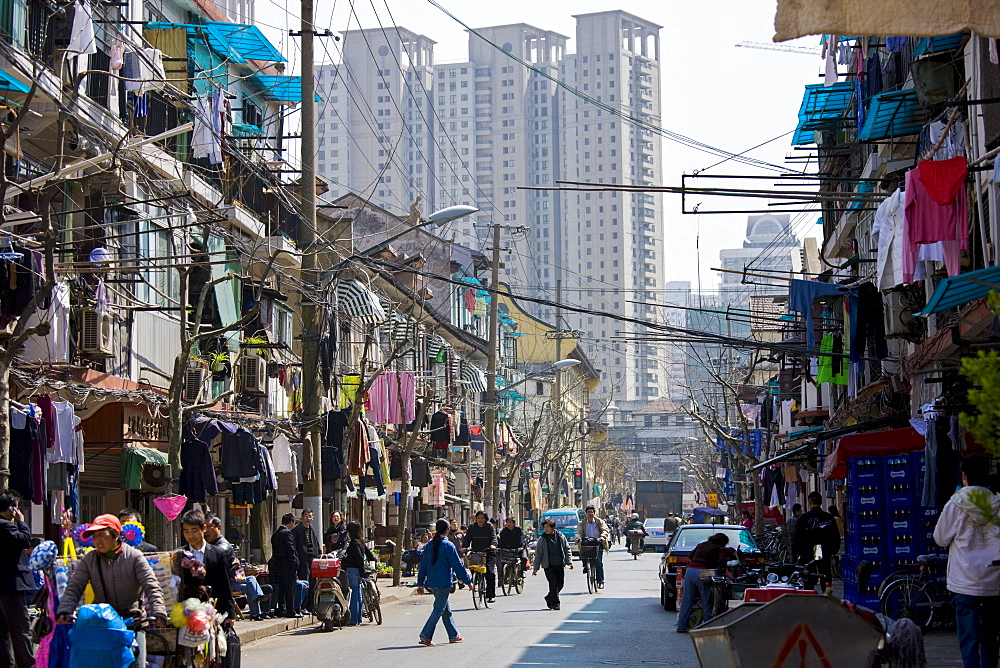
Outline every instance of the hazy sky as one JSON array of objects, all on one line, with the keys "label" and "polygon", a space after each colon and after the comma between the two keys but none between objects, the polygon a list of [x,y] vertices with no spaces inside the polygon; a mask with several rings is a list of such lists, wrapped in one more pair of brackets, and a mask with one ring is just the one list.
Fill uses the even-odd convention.
[{"label": "hazy sky", "polygon": [[[620,9],[661,24],[662,127],[730,152],[741,152],[794,129],[804,85],[819,82],[820,58],[815,56],[734,47],[742,41],[771,43],[775,2],[762,0],[504,0],[500,2],[440,0],[441,5],[475,28],[521,22],[574,37],[574,14]],[[460,25],[424,0],[318,0],[316,26],[334,31],[399,25],[434,39],[436,62],[467,60],[468,36]],[[716,288],[719,275],[709,269],[718,265],[719,249],[742,245],[747,215],[681,215],[680,196],[665,195],[664,206],[666,280],[697,280],[696,234],[699,228],[703,289]],[[298,38],[288,37],[288,29],[299,30],[299,0],[256,0],[257,23],[289,59],[292,73],[298,72]],[[720,158],[663,139],[663,185],[680,185],[680,175],[713,166]],[[792,150],[788,134],[750,153],[754,157],[782,165],[786,156],[804,153]],[[767,208],[765,200],[725,201],[710,197],[702,208]],[[804,214],[793,218],[799,237],[816,236],[818,214]],[[338,43],[322,37],[315,48],[323,61],[338,62]],[[705,173],[742,174],[764,173],[731,161]],[[816,46],[819,38],[805,38],[788,44]],[[763,179],[754,185],[767,188],[773,182]],[[720,180],[706,185],[726,185]],[[571,38],[568,51],[575,50]]]}]

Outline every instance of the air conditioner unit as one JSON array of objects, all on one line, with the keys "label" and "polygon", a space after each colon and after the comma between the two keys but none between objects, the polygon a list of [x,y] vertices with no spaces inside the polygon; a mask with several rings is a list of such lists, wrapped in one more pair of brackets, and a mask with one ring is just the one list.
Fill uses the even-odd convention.
[{"label": "air conditioner unit", "polygon": [[142,471],[142,475],[140,481],[140,488],[142,491],[155,492],[165,492],[168,484],[170,469],[169,465],[163,464],[144,464]]},{"label": "air conditioner unit", "polygon": [[112,349],[113,333],[113,323],[110,313],[99,313],[93,308],[83,308],[81,314],[80,350],[85,354],[97,356],[110,356],[114,353]]},{"label": "air conditioner unit", "polygon": [[201,395],[205,388],[205,384],[209,371],[202,367],[189,367],[186,372],[183,399],[186,403],[194,404],[198,402]]},{"label": "air conditioner unit", "polygon": [[920,333],[920,324],[914,320],[914,313],[915,307],[907,291],[894,291],[888,293],[885,300],[884,316],[885,324],[885,333],[888,338],[910,338]]},{"label": "air conditioner unit", "polygon": [[266,382],[267,374],[266,363],[264,359],[256,355],[244,355],[240,361],[239,366],[239,382],[241,392],[245,394],[264,394],[266,391]]}]

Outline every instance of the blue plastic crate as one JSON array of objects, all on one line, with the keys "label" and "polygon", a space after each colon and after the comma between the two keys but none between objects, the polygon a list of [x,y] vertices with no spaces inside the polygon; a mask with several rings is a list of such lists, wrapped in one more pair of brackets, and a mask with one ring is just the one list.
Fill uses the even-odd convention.
[{"label": "blue plastic crate", "polygon": [[903,508],[916,507],[920,497],[921,488],[919,482],[914,481],[903,478],[889,479],[888,476],[883,484],[885,504],[891,511],[894,508]]},{"label": "blue plastic crate", "polygon": [[862,588],[857,583],[845,581],[844,594],[844,599],[852,601],[856,604],[876,611],[880,611],[880,605],[877,593],[877,586],[870,585]]},{"label": "blue plastic crate", "polygon": [[907,462],[910,473],[910,478],[922,485],[923,479],[924,479],[925,469],[924,453],[921,450],[916,452],[912,452],[907,455]]},{"label": "blue plastic crate", "polygon": [[845,545],[847,555],[857,560],[884,560],[888,546],[888,538],[883,531],[878,532],[864,533],[848,533]]},{"label": "blue plastic crate", "polygon": [[908,482],[911,478],[911,471],[908,459],[906,455],[884,457],[884,483],[889,484],[896,482]]},{"label": "blue plastic crate", "polygon": [[889,561],[894,564],[898,562],[910,562],[915,560],[918,555],[922,553],[923,540],[916,534],[911,532],[903,533],[895,532],[889,534],[889,549],[887,553]]},{"label": "blue plastic crate", "polygon": [[859,510],[853,510],[849,512],[847,520],[847,533],[868,533],[881,531],[884,527],[886,514],[882,508],[863,508]]},{"label": "blue plastic crate", "polygon": [[923,526],[920,515],[920,509],[913,507],[896,507],[887,509],[885,513],[885,526],[887,531],[892,535],[898,533],[904,533],[917,534],[922,530]]},{"label": "blue plastic crate", "polygon": [[854,457],[848,459],[847,466],[847,482],[849,486],[857,485],[880,484],[883,480],[883,466],[882,457]]},{"label": "blue plastic crate", "polygon": [[859,512],[859,511],[882,507],[884,503],[884,497],[881,491],[881,485],[866,484],[864,485],[854,485],[848,486],[848,505],[852,512]]}]

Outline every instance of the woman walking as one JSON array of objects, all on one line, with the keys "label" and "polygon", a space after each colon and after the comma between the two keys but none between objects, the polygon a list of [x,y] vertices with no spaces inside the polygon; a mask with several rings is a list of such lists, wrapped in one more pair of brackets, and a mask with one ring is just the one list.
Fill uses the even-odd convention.
[{"label": "woman walking", "polygon": [[544,531],[537,542],[533,563],[533,576],[537,576],[538,569],[543,568],[549,585],[549,592],[545,598],[548,608],[555,610],[560,610],[559,594],[564,585],[564,570],[567,564],[572,571],[573,567],[568,543],[563,533],[555,531],[555,522],[551,519],[544,519],[542,525]]},{"label": "woman walking", "polygon": [[346,572],[351,593],[349,602],[351,617],[349,625],[353,626],[361,624],[362,612],[362,598],[361,579],[366,559],[370,561],[376,561],[376,559],[361,539],[362,531],[360,524],[356,522],[348,522],[346,529],[348,539],[346,553],[342,560],[342,565]]},{"label": "woman walking", "polygon": [[466,585],[471,585],[471,577],[462,563],[455,546],[446,538],[450,529],[447,519],[439,519],[436,524],[436,532],[433,538],[426,546],[420,564],[417,582],[418,586],[417,595],[423,594],[425,589],[429,590],[434,596],[433,608],[419,636],[419,644],[433,647],[432,637],[438,620],[442,621],[448,634],[450,643],[457,643],[463,640],[453,622],[449,599],[453,582],[453,575]]}]

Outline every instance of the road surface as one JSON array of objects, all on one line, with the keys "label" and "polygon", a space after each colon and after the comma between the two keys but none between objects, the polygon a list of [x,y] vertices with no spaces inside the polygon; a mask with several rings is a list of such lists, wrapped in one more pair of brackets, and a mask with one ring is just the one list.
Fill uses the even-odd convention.
[{"label": "road surface", "polygon": [[450,646],[440,622],[433,640],[445,643],[431,647],[418,646],[417,637],[430,610],[431,596],[415,596],[383,607],[383,626],[367,625],[324,633],[311,628],[292,631],[243,646],[243,665],[251,668],[285,666],[325,668],[349,661],[356,665],[429,666],[436,668],[548,665],[625,665],[698,666],[690,637],[674,631],[675,615],[660,608],[657,574],[660,554],[648,552],[635,561],[620,545],[605,555],[606,588],[595,595],[588,594],[579,561],[567,575],[560,611],[548,610],[543,600],[548,588],[543,574],[528,576],[523,594],[504,597],[499,587],[496,603],[486,610],[474,610],[469,590],[460,590],[451,597],[454,619],[465,642]]}]

